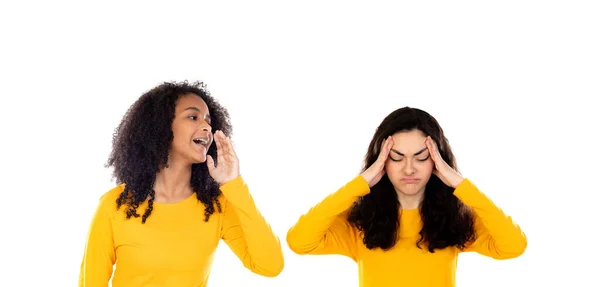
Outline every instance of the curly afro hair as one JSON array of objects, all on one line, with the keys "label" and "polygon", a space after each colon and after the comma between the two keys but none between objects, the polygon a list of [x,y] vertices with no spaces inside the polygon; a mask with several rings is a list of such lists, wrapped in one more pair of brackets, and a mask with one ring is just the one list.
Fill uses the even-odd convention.
[{"label": "curly afro hair", "polygon": [[[416,243],[417,247],[421,248],[420,243],[426,243],[428,251],[433,253],[435,249],[443,249],[450,246],[455,246],[461,249],[470,241],[474,239],[474,220],[472,211],[453,194],[454,189],[446,185],[436,176],[432,175],[425,187],[424,197],[420,207],[420,212],[423,224],[420,234],[420,238]],[[368,249],[380,248],[387,251],[397,243],[397,235],[400,225],[399,216],[400,204],[393,186],[388,177],[384,175],[380,181],[371,188],[371,192],[357,200],[349,212],[348,221],[362,233],[364,243]],[[436,119],[426,112],[415,108],[405,107],[392,112],[385,118],[375,132],[364,161],[363,171],[373,164],[379,155],[381,143],[389,136],[402,131],[419,130],[428,135],[438,143],[441,156],[451,167],[457,169],[455,159],[447,139]]]},{"label": "curly afro hair", "polygon": [[[125,187],[116,202],[118,210],[123,204],[127,206],[126,214],[128,219],[132,217],[139,217],[137,210],[140,204],[148,199],[148,205],[141,220],[144,224],[152,212],[155,193],[153,189],[156,175],[161,169],[167,167],[168,153],[173,137],[171,126],[175,115],[175,109],[178,99],[185,95],[194,94],[202,98],[208,106],[212,118],[211,126],[213,130],[220,130],[227,136],[231,136],[232,129],[228,112],[210,95],[204,83],[200,82],[189,83],[185,81],[180,83],[174,82],[165,82],[143,94],[128,110],[114,133],[111,152],[106,167],[114,167],[113,177],[119,185],[123,183]],[[221,213],[221,206],[218,200],[220,193],[219,186],[209,174],[207,164],[193,164],[190,185],[196,194],[198,200],[205,204],[205,222],[214,212],[216,207]],[[211,145],[208,152],[216,161],[216,145]]]}]

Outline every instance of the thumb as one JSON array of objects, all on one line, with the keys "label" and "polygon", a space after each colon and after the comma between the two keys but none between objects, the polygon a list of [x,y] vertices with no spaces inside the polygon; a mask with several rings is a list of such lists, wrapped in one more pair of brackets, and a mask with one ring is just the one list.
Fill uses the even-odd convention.
[{"label": "thumb", "polygon": [[207,155],[207,157],[206,161],[209,172],[211,172],[211,174],[214,169],[215,169],[215,165],[214,160],[211,155]]},{"label": "thumb", "polygon": [[389,156],[389,153],[385,153],[387,154],[382,154],[382,156],[376,160],[375,165],[377,169],[378,172],[380,172],[385,169],[385,165],[387,160]]}]

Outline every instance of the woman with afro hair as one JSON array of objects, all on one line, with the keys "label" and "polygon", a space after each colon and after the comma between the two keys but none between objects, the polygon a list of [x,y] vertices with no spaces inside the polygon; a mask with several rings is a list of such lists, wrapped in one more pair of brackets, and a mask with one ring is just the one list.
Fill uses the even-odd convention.
[{"label": "woman with afro hair", "polygon": [[295,225],[288,231],[287,240],[289,247],[298,254],[337,254],[349,257],[358,264],[358,278],[362,287],[420,286],[443,287],[454,287],[458,252],[475,252],[496,259],[506,259],[518,257],[525,251],[527,244],[526,237],[518,225],[477,188],[471,181],[458,174],[454,156],[447,139],[435,118],[426,112],[415,108],[405,107],[397,110],[388,115],[376,130],[366,154],[362,173],[301,216]]},{"label": "woman with afro hair", "polygon": [[112,287],[159,286],[206,286],[209,276],[214,254],[220,240],[223,240],[249,270],[266,277],[275,277],[282,271],[284,263],[281,244],[257,208],[239,171],[238,159],[230,141],[231,127],[228,112],[211,96],[202,83],[164,83],[143,94],[130,108],[116,130],[107,166],[113,168],[118,185],[103,195],[91,222],[81,266],[79,287],[107,286],[112,276]]}]

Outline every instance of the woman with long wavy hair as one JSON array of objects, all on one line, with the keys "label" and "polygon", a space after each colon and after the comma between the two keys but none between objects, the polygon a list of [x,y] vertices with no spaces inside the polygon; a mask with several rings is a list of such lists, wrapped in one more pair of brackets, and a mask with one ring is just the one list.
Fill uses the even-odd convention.
[{"label": "woman with long wavy hair", "polygon": [[301,216],[295,225],[288,231],[287,240],[289,246],[296,254],[336,254],[348,256],[360,266],[358,277],[362,287],[420,286],[445,287],[455,286],[455,278],[457,257],[460,252],[474,252],[497,259],[506,259],[518,257],[526,250],[527,238],[518,225],[476,187],[473,183],[458,172],[454,156],[442,129],[435,118],[426,112],[416,108],[404,107],[393,112],[386,117],[375,132],[366,155],[362,173]]},{"label": "woman with long wavy hair", "polygon": [[206,286],[215,251],[222,239],[249,270],[262,276],[275,277],[281,272],[284,264],[280,242],[255,205],[247,186],[240,174],[238,159],[229,138],[232,129],[227,111],[209,94],[203,83],[184,83],[164,83],[143,94],[130,108],[117,128],[113,141],[113,148],[107,165],[113,168],[118,185],[103,195],[91,223],[81,266],[79,287],[107,286],[111,277],[113,287],[160,286]]}]

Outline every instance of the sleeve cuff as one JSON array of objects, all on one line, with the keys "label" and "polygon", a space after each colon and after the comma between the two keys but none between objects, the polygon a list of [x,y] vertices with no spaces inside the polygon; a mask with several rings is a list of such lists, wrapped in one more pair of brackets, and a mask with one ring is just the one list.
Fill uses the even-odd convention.
[{"label": "sleeve cuff", "polygon": [[456,187],[453,194],[466,204],[472,207],[479,208],[490,208],[494,205],[492,201],[483,194],[473,182],[466,178]]},{"label": "sleeve cuff", "polygon": [[370,188],[368,184],[364,178],[360,175],[356,176],[356,177],[346,184],[345,189],[346,190],[353,196],[363,196],[369,193],[370,192]]},{"label": "sleeve cuff", "polygon": [[461,198],[473,192],[474,191],[478,190],[476,186],[468,178],[464,178],[457,186],[454,191],[454,195],[455,195],[460,198]]},{"label": "sleeve cuff", "polygon": [[241,188],[245,188],[245,186],[246,184],[241,175],[239,175],[239,176],[232,180],[220,186],[220,190],[224,193],[227,193],[233,190],[237,190]]}]

